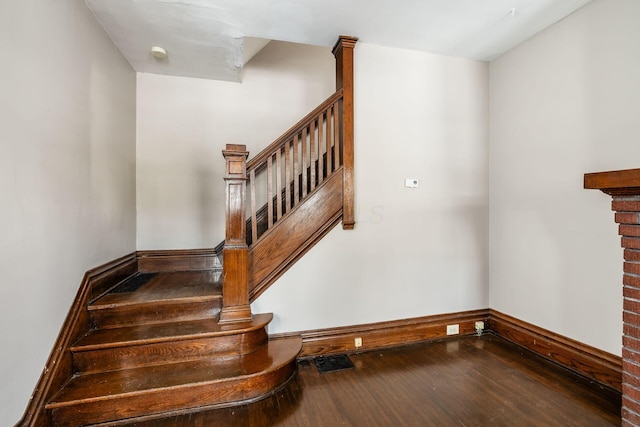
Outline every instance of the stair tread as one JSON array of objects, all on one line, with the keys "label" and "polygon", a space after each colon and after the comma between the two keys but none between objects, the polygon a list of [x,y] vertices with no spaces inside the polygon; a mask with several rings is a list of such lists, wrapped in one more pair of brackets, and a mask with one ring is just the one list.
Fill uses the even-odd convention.
[{"label": "stair tread", "polygon": [[215,318],[170,323],[148,324],[107,329],[97,329],[91,331],[71,347],[71,351],[76,352],[129,345],[135,345],[181,339],[196,338],[210,336],[220,336],[250,331],[264,327],[272,320],[272,314],[256,314],[252,321],[228,324],[219,324]]},{"label": "stair tread", "polygon": [[72,378],[47,405],[48,410],[78,403],[97,401],[136,395],[143,393],[171,389],[178,389],[192,385],[212,384],[233,381],[277,369],[295,358],[301,349],[302,340],[298,337],[270,341],[254,352],[240,356],[222,358],[209,358],[162,365],[149,366],[124,370],[82,375]]},{"label": "stair tread", "polygon": [[220,299],[222,292],[222,282],[218,271],[207,270],[199,271],[165,272],[157,274],[133,292],[109,293],[101,297],[89,306],[89,310],[105,309],[122,305],[164,302],[187,299]]}]

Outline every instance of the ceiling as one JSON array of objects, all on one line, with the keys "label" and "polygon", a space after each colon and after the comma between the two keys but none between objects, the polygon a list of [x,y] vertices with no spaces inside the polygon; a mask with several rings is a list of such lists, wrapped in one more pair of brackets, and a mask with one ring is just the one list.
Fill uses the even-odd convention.
[{"label": "ceiling", "polygon": [[[116,45],[136,71],[240,82],[244,64],[271,40],[276,40],[331,47],[340,35],[357,36],[361,42],[392,47],[412,49],[477,60],[490,61],[586,4],[591,0],[302,0],[84,0]],[[167,58],[157,59],[150,52],[152,45],[166,48]]]}]

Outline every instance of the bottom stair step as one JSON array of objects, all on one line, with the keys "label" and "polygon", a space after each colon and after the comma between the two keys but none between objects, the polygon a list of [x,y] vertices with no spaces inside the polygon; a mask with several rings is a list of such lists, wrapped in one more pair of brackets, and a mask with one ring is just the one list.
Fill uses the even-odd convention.
[{"label": "bottom stair step", "polygon": [[224,357],[250,353],[266,343],[268,338],[265,328],[272,318],[272,313],[254,315],[252,321],[222,325],[213,319],[123,327],[91,331],[71,347],[76,373],[83,374],[102,372],[178,362],[213,357]]},{"label": "bottom stair step", "polygon": [[284,383],[294,374],[296,367],[296,358],[302,346],[301,338],[288,338],[269,342],[253,353],[225,358],[212,358],[109,372],[76,376],[47,404],[54,426],[77,426],[155,414],[202,406],[244,401],[266,395]]}]

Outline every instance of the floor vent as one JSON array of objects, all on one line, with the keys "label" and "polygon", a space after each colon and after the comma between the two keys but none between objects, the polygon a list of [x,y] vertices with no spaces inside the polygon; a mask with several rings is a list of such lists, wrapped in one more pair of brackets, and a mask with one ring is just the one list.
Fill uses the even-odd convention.
[{"label": "floor vent", "polygon": [[354,368],[354,365],[347,355],[337,355],[325,356],[319,357],[314,359],[315,364],[319,372],[322,373],[348,369]]},{"label": "floor vent", "polygon": [[156,273],[139,273],[122,283],[116,287],[109,291],[109,293],[123,293],[134,292],[147,282],[152,278],[158,274]]}]

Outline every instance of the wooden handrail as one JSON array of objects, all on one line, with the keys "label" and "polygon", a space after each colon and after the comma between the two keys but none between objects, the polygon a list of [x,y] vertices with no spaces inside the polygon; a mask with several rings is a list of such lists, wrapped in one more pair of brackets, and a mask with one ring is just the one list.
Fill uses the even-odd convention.
[{"label": "wooden handrail", "polygon": [[[336,92],[248,162],[245,146],[229,145],[223,153],[227,161],[227,199],[226,238],[223,254],[224,269],[222,310],[220,316],[220,322],[240,322],[251,318],[249,299],[249,277],[255,278],[255,272],[271,268],[273,262],[262,262],[272,249],[263,251],[261,256],[248,254],[258,245],[263,248],[278,247],[282,263],[260,280],[259,293],[289,267],[300,256],[342,218],[343,229],[353,229],[355,224],[354,203],[354,185],[353,52],[357,38],[341,36],[333,50],[336,61]],[[277,224],[286,230],[289,223],[295,223],[290,233],[266,233]],[[247,207],[247,183],[249,187],[250,210]],[[270,235],[270,242],[261,241],[262,235]],[[250,249],[247,243],[247,227],[250,233]],[[294,217],[294,211],[298,222],[282,219]],[[245,219],[248,212],[250,216],[250,227]],[[316,215],[316,221],[306,221]],[[287,241],[287,245],[279,243],[282,239]]]},{"label": "wooden handrail", "polygon": [[[252,163],[252,167],[248,166],[250,200],[251,202],[249,212],[251,225],[249,239],[252,245],[256,243],[263,232],[274,226],[276,222],[286,216],[289,211],[302,202],[313,192],[315,188],[332,175],[341,165],[339,131],[341,120],[338,113],[340,100],[339,92],[331,97],[309,115],[278,140],[276,145],[272,144],[273,151],[263,150],[260,157],[264,160]],[[263,203],[267,201],[261,208],[255,204],[258,199]],[[258,182],[267,187],[258,187]]]},{"label": "wooden handrail", "polygon": [[256,167],[265,162],[267,157],[277,151],[277,148],[300,132],[304,127],[308,126],[310,121],[318,116],[322,112],[341,98],[344,90],[340,89],[333,94],[321,104],[302,119],[281,136],[263,150],[257,155],[247,162],[247,170],[256,169]]}]

